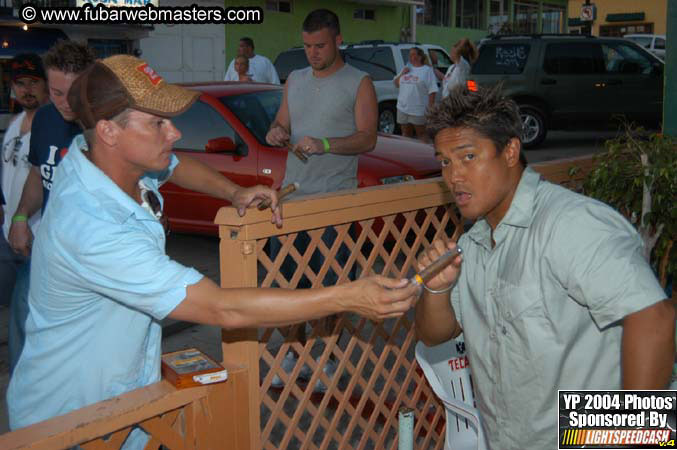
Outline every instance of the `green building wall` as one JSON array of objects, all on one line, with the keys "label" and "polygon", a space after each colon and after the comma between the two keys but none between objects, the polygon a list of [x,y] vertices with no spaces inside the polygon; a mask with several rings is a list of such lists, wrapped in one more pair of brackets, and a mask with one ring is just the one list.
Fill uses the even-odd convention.
[{"label": "green building wall", "polygon": [[[284,13],[265,10],[265,1],[254,1],[226,0],[225,6],[259,6],[264,9],[264,23],[254,25],[226,25],[226,63],[229,64],[231,59],[236,55],[240,37],[245,36],[251,37],[255,41],[256,53],[269,57],[273,62],[279,53],[292,47],[302,45],[301,30],[303,21],[309,12],[322,7],[330,9],[338,15],[344,40],[348,42],[377,39],[388,41],[399,41],[402,24],[409,10],[408,8],[388,6],[376,6],[340,1],[326,1],[320,2],[309,0],[293,0],[294,13]],[[376,20],[362,20],[353,18],[353,13],[356,8],[365,8],[374,9]]]},{"label": "green building wall", "polygon": [[[257,53],[265,56],[274,61],[279,53],[289,48],[302,45],[301,28],[303,20],[310,11],[321,7],[331,9],[339,16],[344,41],[349,43],[367,40],[379,40],[399,42],[402,30],[410,26],[411,10],[409,5],[397,6],[376,5],[339,0],[325,0],[321,2],[313,0],[293,0],[293,13],[284,13],[265,10],[265,0],[225,0],[225,6],[260,6],[264,11],[264,23],[254,25],[226,25],[225,41],[226,65],[236,56],[240,37],[247,36],[254,40]],[[467,29],[416,24],[416,41],[421,43],[436,44],[448,49],[459,39],[465,37],[477,41],[487,35],[487,30]],[[366,8],[375,10],[375,20],[353,19],[353,13],[356,8]],[[454,25],[456,0],[450,0],[450,24]],[[567,6],[567,0],[542,0],[539,4],[547,3]],[[509,0],[507,8],[512,22],[513,0]],[[489,11],[489,0],[485,0],[485,11],[488,19]],[[569,15],[565,14],[564,22]]]}]

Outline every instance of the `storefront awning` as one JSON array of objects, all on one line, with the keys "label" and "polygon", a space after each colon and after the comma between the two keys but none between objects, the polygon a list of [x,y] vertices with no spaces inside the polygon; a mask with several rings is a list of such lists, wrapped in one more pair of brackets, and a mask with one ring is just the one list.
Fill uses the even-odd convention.
[{"label": "storefront awning", "polygon": [[607,22],[622,22],[641,21],[645,21],[645,12],[638,12],[636,13],[625,13],[607,14],[606,19]]}]

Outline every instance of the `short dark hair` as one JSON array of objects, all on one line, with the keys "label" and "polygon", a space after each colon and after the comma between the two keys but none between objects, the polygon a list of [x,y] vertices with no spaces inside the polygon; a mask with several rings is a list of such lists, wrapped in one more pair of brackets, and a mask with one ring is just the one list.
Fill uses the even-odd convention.
[{"label": "short dark hair", "polygon": [[43,58],[43,62],[45,70],[54,69],[66,73],[72,73],[79,74],[89,67],[95,61],[95,56],[94,52],[89,46],[70,40],[58,40],[47,52]]},{"label": "short dark hair", "polygon": [[252,48],[253,51],[255,48],[254,42],[252,38],[248,37],[242,37],[241,39],[240,37],[240,42],[243,42],[248,46]]},{"label": "short dark hair", "polygon": [[302,28],[303,31],[309,33],[313,33],[325,28],[329,29],[333,36],[341,34],[338,16],[333,12],[327,9],[318,9],[310,12],[306,17],[303,23]]},{"label": "short dark hair", "polygon": [[[475,90],[469,90],[465,85],[460,85],[451,90],[450,94],[427,113],[426,118],[426,124],[427,132],[433,140],[438,133],[444,129],[455,128],[470,128],[493,142],[499,154],[507,146],[511,139],[516,138],[521,141],[523,126],[518,106],[514,101],[504,96],[502,92],[502,84],[491,87],[479,87]],[[520,150],[520,161],[523,166],[527,165],[526,157]]]}]

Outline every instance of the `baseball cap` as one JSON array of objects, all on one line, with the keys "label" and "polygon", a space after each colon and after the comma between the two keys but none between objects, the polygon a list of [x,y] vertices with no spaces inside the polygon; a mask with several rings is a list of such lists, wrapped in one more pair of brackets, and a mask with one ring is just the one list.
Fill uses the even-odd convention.
[{"label": "baseball cap", "polygon": [[143,60],[129,55],[115,55],[95,62],[74,80],[68,94],[68,103],[84,130],[94,128],[98,120],[108,120],[129,108],[164,117],[173,117],[187,110],[198,97],[199,93],[168,83]]},{"label": "baseball cap", "polygon": [[25,53],[23,54],[18,54],[11,60],[10,67],[11,80],[14,81],[19,78],[24,77],[28,77],[36,79],[46,80],[46,76],[41,58],[37,54],[31,53]]}]

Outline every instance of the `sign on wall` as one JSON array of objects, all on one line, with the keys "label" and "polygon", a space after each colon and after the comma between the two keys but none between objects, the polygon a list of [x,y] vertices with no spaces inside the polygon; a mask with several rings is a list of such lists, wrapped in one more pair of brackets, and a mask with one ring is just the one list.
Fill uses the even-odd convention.
[{"label": "sign on wall", "polygon": [[593,4],[583,4],[581,7],[580,20],[586,22],[593,22],[596,18],[596,6]]}]

